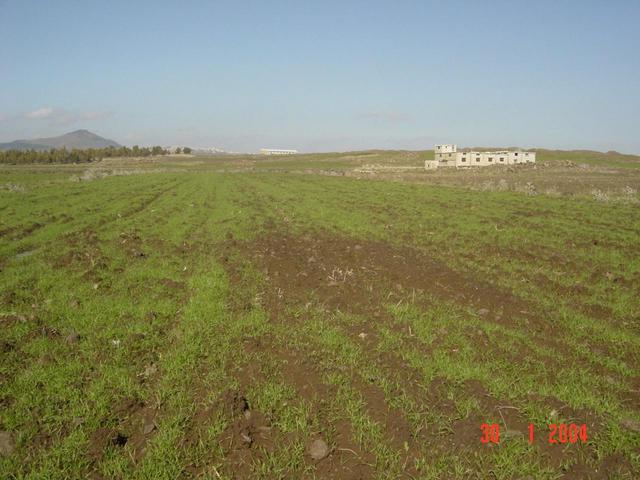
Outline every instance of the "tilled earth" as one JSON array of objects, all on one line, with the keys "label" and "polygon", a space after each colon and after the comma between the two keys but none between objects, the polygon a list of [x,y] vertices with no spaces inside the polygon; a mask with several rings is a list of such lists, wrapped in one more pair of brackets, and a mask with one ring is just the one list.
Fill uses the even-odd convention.
[{"label": "tilled earth", "polygon": [[[381,331],[390,329],[409,347],[427,360],[448,334],[447,328],[439,328],[431,345],[421,341],[409,329],[395,321],[387,306],[406,302],[428,309],[434,302],[453,302],[486,321],[511,329],[525,328],[530,341],[553,346],[558,332],[542,311],[486,279],[461,274],[416,249],[316,232],[296,236],[274,232],[247,243],[227,241],[222,259],[234,284],[243,285],[242,271],[249,264],[263,275],[258,294],[259,304],[267,310],[270,320],[286,331],[297,331],[313,310],[330,319],[345,337],[358,344],[358,364],[373,364],[397,383],[390,395],[408,398],[446,420],[440,425],[411,418],[378,386],[384,379],[369,377],[352,366],[336,365],[349,371],[349,380],[361,394],[364,411],[381,426],[390,449],[397,451],[403,463],[397,474],[411,478],[419,476],[416,464],[426,452],[456,451],[483,455],[490,448],[480,442],[480,425],[489,418],[499,418],[509,438],[526,437],[529,421],[512,400],[497,398],[489,393],[481,381],[473,379],[457,382],[438,376],[428,381],[403,358],[402,352],[384,350],[380,345]],[[315,347],[314,340],[303,351],[267,336],[244,344],[247,349],[277,358],[286,379],[294,385],[298,397],[312,401],[320,416],[322,407],[335,392],[333,386],[323,381],[326,367],[314,357],[322,352],[308,350]],[[331,435],[333,441],[326,459],[311,465],[325,478],[369,478],[374,475],[375,456],[363,450],[354,442],[348,416],[343,412],[344,418],[321,426],[315,435]],[[595,433],[604,425],[595,412],[574,409],[554,397],[540,397],[531,392],[524,401],[532,401],[578,424],[586,424],[589,431]],[[568,457],[595,456],[595,452],[572,445],[561,450],[542,438],[535,442],[537,453],[556,469],[560,469]],[[244,442],[238,441],[231,472],[238,471],[239,465],[250,465],[263,451],[246,438],[266,439],[263,426],[255,430],[243,418],[241,423],[250,429]],[[487,334],[481,329],[452,324],[451,329],[463,330],[475,351],[491,350]],[[629,463],[618,455],[604,459],[605,466],[589,471],[588,478],[607,478],[611,468],[631,472]],[[479,410],[467,418],[458,418],[454,398],[473,398]],[[563,474],[567,478],[582,478],[584,466],[580,460]],[[254,364],[242,383],[260,382],[261,369]],[[510,360],[514,362],[531,351],[524,343]],[[354,314],[362,319],[354,324],[342,323],[337,318]],[[251,298],[237,298],[238,303],[250,304]],[[631,400],[637,404],[639,396],[636,390]],[[229,260],[232,255],[243,260],[236,263]],[[553,359],[541,358],[552,367]],[[254,291],[245,285],[240,291]]]},{"label": "tilled earth", "polygon": [[[513,194],[460,191],[321,177],[199,174],[148,174],[60,186],[53,181],[20,200],[3,196],[1,321],[0,468],[11,478],[499,478],[637,478],[640,464],[640,393],[636,251],[639,225],[633,206],[581,205],[573,216],[566,212],[572,200],[553,200],[554,204]],[[586,425],[588,441],[549,443],[549,424]],[[500,441],[482,443],[482,424],[499,424]],[[534,442],[529,442],[529,425],[535,426]],[[452,201],[469,208],[448,209]]]}]

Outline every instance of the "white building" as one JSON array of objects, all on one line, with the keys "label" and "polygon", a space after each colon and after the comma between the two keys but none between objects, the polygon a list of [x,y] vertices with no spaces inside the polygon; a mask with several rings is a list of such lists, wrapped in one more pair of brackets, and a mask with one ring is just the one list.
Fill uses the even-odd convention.
[{"label": "white building", "polygon": [[300,153],[296,150],[288,149],[268,149],[264,148],[259,150],[262,155],[292,155]]},{"label": "white building", "polygon": [[454,167],[458,168],[487,166],[496,165],[509,165],[525,163],[535,163],[535,152],[528,152],[519,150],[515,151],[490,151],[486,152],[472,151],[457,151],[457,146],[452,144],[441,144],[434,147],[435,159],[425,161],[425,169],[430,170],[440,167]]},{"label": "white building", "polygon": [[441,145],[435,145],[435,159],[438,163],[438,166],[456,166],[456,158],[457,146],[452,144],[445,144]]}]

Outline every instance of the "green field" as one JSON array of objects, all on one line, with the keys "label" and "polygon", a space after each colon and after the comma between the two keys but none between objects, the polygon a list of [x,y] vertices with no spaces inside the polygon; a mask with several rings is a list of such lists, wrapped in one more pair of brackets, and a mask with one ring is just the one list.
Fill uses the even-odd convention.
[{"label": "green field", "polygon": [[[596,170],[584,173],[584,195],[528,195],[514,191],[470,188],[471,173],[448,174],[458,186],[430,184],[449,178],[423,175],[408,181],[280,172],[293,162],[295,169],[349,169],[373,162],[344,155],[272,160],[261,165],[255,158],[167,160],[136,166],[135,174],[69,181],[86,167],[6,167],[0,184],[20,187],[0,189],[0,471],[5,478],[283,478],[485,479],[640,478],[640,209],[633,188],[626,201],[598,201],[589,193]],[[549,443],[549,424],[586,425],[587,441]],[[617,173],[601,172],[606,185],[638,187],[625,164]],[[387,164],[419,165],[424,157],[400,152],[387,157]],[[481,443],[482,423],[500,425],[499,443]],[[319,438],[329,448],[313,459],[308,448]],[[541,169],[529,172],[546,183],[557,177]],[[529,443],[529,424],[535,427],[534,442]]]}]

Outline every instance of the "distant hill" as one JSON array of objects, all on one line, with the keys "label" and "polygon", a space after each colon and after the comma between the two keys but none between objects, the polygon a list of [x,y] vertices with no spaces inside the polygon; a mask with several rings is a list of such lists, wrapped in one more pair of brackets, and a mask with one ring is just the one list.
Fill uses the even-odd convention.
[{"label": "distant hill", "polygon": [[41,138],[24,140],[18,140],[6,143],[0,143],[0,150],[48,150],[52,148],[82,149],[95,148],[120,147],[120,145],[114,141],[99,136],[87,130],[78,130],[56,137]]}]

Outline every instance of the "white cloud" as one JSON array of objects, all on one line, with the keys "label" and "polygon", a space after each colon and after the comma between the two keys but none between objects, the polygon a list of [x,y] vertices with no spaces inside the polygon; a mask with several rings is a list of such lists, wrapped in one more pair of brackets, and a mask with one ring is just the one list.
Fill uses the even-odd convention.
[{"label": "white cloud", "polygon": [[24,114],[24,118],[35,120],[48,120],[50,125],[61,125],[65,126],[84,121],[100,120],[111,116],[113,112],[103,111],[87,111],[85,112],[71,111],[59,108],[44,107]]},{"label": "white cloud", "polygon": [[31,119],[43,119],[50,118],[52,115],[54,111],[52,108],[48,107],[44,107],[34,111],[26,113],[24,117]]}]

